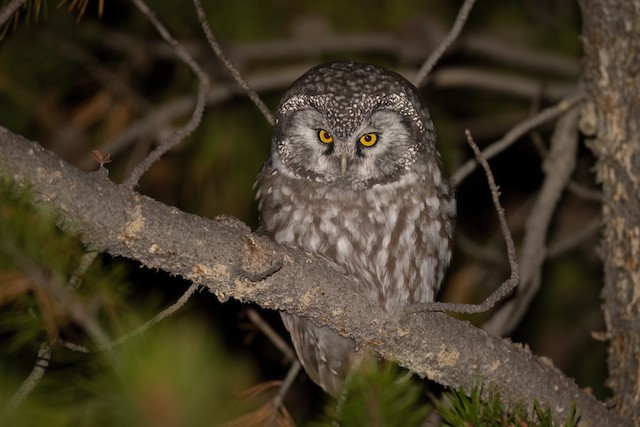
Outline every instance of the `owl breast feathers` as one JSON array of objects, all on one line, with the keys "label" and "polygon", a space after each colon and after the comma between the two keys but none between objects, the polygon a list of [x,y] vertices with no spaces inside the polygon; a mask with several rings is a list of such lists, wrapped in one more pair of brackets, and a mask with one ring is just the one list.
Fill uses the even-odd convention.
[{"label": "owl breast feathers", "polygon": [[[441,171],[439,155],[435,146],[435,132],[426,107],[414,86],[397,74],[372,65],[349,62],[335,62],[315,67],[298,79],[285,94],[277,111],[271,156],[260,173],[258,193],[261,229],[274,240],[326,257],[353,278],[358,291],[373,303],[388,311],[400,309],[407,304],[433,301],[450,260],[455,213],[455,202]],[[319,327],[304,318],[281,313],[300,360],[309,376],[327,392],[337,395],[354,356],[355,343],[323,326]]]}]

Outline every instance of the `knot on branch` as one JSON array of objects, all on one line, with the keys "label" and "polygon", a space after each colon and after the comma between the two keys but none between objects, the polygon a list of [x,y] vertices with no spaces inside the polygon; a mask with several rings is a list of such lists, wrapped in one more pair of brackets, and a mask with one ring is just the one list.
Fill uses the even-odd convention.
[{"label": "knot on branch", "polygon": [[246,243],[243,249],[241,261],[238,270],[238,275],[253,282],[263,281],[281,269],[283,265],[282,257],[278,255],[269,247],[271,242],[265,237],[250,234],[247,237]]}]

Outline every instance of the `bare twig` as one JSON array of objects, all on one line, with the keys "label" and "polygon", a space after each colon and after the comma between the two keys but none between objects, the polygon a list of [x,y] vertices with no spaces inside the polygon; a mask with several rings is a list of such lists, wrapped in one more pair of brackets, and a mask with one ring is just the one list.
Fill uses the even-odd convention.
[{"label": "bare twig", "polygon": [[[198,285],[191,285],[181,296],[177,301],[157,314],[149,320],[139,327],[130,331],[124,335],[113,341],[105,344],[99,348],[101,350],[110,349],[124,343],[133,337],[141,334],[145,332],[153,326],[176,312],[183,307],[197,289]],[[57,343],[70,350],[83,353],[88,353],[91,351],[84,346],[59,339]]]},{"label": "bare twig", "polygon": [[[106,141],[100,146],[100,150],[109,153],[114,157],[137,139],[149,135],[155,135],[162,128],[175,119],[184,116],[194,107],[194,97],[185,96],[170,101],[163,105],[154,108],[149,114],[132,124],[117,136]],[[263,73],[249,78],[250,85],[258,90],[270,90],[282,88],[287,86],[304,72],[308,70],[311,65],[303,64],[303,65],[284,68],[275,72]],[[236,85],[218,84],[207,93],[207,105],[217,105],[237,95],[239,91]],[[88,156],[81,166],[88,168],[93,162]]]},{"label": "bare twig", "polygon": [[26,399],[43,377],[48,367],[51,357],[52,352],[49,343],[43,342],[40,347],[36,359],[36,361],[30,374],[23,382],[11,399],[5,409],[5,412],[10,413],[16,410],[19,405]]},{"label": "bare twig", "polygon": [[184,63],[190,67],[197,77],[200,83],[197,94],[195,107],[191,116],[188,122],[165,139],[136,167],[128,178],[123,183],[126,187],[133,188],[138,182],[140,178],[149,168],[154,163],[165,153],[175,145],[179,143],[194,130],[200,123],[206,103],[206,97],[209,87],[209,78],[184,47],[175,39],[171,35],[161,22],[156,18],[154,14],[143,0],[131,0],[136,6],[147,18],[166,42],[174,49],[176,54]]},{"label": "bare twig", "polygon": [[574,109],[559,119],[551,141],[551,149],[546,161],[546,177],[535,204],[526,222],[525,231],[520,260],[522,280],[516,297],[504,304],[484,326],[488,332],[498,335],[509,333],[519,322],[539,288],[542,267],[546,254],[546,242],[549,226],[561,196],[569,181],[575,167],[578,144],[578,130],[577,126],[578,110]]},{"label": "bare twig", "polygon": [[276,425],[284,397],[289,390],[295,379],[301,370],[301,366],[300,362],[295,358],[277,393],[272,400],[271,403],[273,405],[274,409],[266,426],[272,426]]},{"label": "bare twig", "polygon": [[151,318],[151,319],[139,327],[130,331],[117,339],[107,344],[104,348],[111,348],[122,344],[129,339],[143,333],[156,324],[166,318],[170,316],[185,305],[193,294],[198,289],[198,285],[192,284],[181,296],[177,301]]},{"label": "bare twig", "polygon": [[26,0],[13,0],[0,11],[0,26],[3,26],[13,15],[16,11],[26,3]]},{"label": "bare twig", "polygon": [[80,260],[80,262],[73,273],[69,282],[69,287],[72,289],[77,289],[80,285],[82,278],[86,273],[93,263],[97,257],[98,253],[97,251],[90,251],[84,253]]},{"label": "bare twig", "polygon": [[[507,148],[527,132],[544,123],[563,114],[575,106],[584,98],[584,92],[577,92],[564,99],[557,104],[541,111],[537,114],[523,121],[514,127],[499,140],[493,143],[482,151],[483,158],[490,159]],[[472,158],[457,169],[451,178],[452,186],[457,186],[477,168],[477,161]]]},{"label": "bare twig", "polygon": [[473,140],[470,131],[466,130],[467,141],[473,150],[477,160],[484,169],[491,192],[492,200],[499,219],[501,230],[506,244],[508,260],[511,271],[510,277],[505,281],[480,304],[463,304],[436,302],[421,304],[414,304],[409,307],[407,311],[411,313],[426,311],[448,311],[460,313],[479,313],[487,311],[494,307],[495,304],[502,300],[512,292],[518,284],[519,280],[519,271],[514,242],[505,217],[504,210],[501,205],[499,199],[499,191],[488,163]]},{"label": "bare twig", "polygon": [[206,15],[199,0],[193,0],[201,26],[212,49],[220,60],[229,71],[238,84],[246,93],[263,115],[270,125],[274,123],[274,117],[269,109],[256,92],[252,88],[225,54],[217,40],[216,40],[210,27],[207,21]]},{"label": "bare twig", "polygon": [[418,88],[424,83],[430,72],[444,52],[455,40],[461,32],[473,6],[475,4],[475,0],[465,0],[459,11],[453,26],[445,38],[431,54],[420,68],[415,78],[414,83]]},{"label": "bare twig", "polygon": [[246,311],[249,318],[285,356],[287,361],[292,361],[297,360],[295,353],[287,343],[262,317],[255,309],[250,309]]},{"label": "bare twig", "polygon": [[55,344],[58,344],[64,348],[76,352],[84,353],[87,354],[91,352],[87,347],[71,342],[58,338],[58,339]]},{"label": "bare twig", "polygon": [[296,377],[300,371],[301,365],[296,356],[293,350],[281,337],[260,315],[256,310],[251,308],[246,312],[249,318],[270,340],[285,356],[287,360],[292,362],[289,370],[285,378],[281,384],[277,394],[273,398],[271,402],[274,409],[266,426],[274,426],[280,413],[280,408],[285,395],[288,391]]}]

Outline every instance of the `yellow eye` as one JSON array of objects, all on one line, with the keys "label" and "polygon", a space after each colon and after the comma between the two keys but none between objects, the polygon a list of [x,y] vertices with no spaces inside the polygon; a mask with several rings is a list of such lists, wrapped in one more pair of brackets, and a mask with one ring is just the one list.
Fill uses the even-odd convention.
[{"label": "yellow eye", "polygon": [[327,131],[321,128],[318,132],[318,137],[320,141],[326,144],[329,144],[333,142],[333,138],[331,134]]},{"label": "yellow eye", "polygon": [[370,147],[376,144],[376,143],[378,139],[378,135],[374,133],[369,133],[362,135],[359,139],[360,144],[361,144],[366,147]]}]

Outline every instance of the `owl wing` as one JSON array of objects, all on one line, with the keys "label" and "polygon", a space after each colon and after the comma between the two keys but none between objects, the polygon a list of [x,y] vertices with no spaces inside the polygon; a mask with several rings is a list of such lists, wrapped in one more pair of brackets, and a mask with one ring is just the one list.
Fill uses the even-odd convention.
[{"label": "owl wing", "polygon": [[427,302],[434,301],[441,285],[452,256],[453,242],[453,237],[455,225],[456,203],[449,191],[432,194],[428,194],[421,203],[422,207],[418,220],[417,234],[418,238],[416,243],[419,248],[416,252],[420,254],[420,260],[417,264],[418,281],[421,285],[415,292],[414,298],[409,302]]}]

